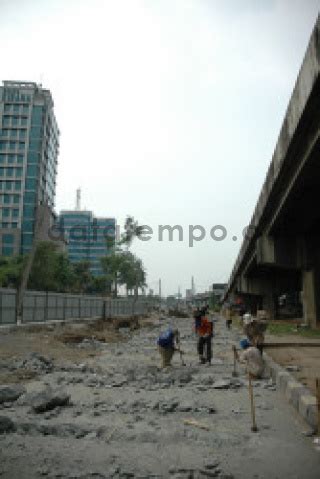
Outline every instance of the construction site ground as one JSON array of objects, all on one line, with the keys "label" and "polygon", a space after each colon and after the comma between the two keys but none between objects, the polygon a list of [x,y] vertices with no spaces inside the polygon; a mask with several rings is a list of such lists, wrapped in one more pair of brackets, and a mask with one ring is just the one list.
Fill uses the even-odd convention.
[{"label": "construction site ground", "polygon": [[[10,332],[0,330],[0,384],[23,384],[27,391],[16,400],[0,403],[0,425],[11,419],[12,430],[0,435],[0,477],[6,479],[61,478],[65,479],[148,478],[196,479],[208,477],[250,479],[318,479],[320,467],[320,451],[307,434],[309,429],[267,377],[254,383],[254,394],[258,432],[252,432],[247,376],[242,368],[238,368],[239,377],[233,377],[232,344],[237,344],[241,335],[236,328],[228,331],[222,318],[217,317],[216,334],[213,340],[213,360],[211,366],[198,364],[192,319],[160,318],[156,315],[131,328],[125,323],[112,326],[101,321],[91,324],[20,328]],[[159,332],[169,325],[180,328],[185,366],[177,353],[174,357],[172,367],[162,370],[156,344]],[[69,404],[36,412],[34,398],[48,390],[55,393],[70,396]]]},{"label": "construction site ground", "polygon": [[[316,378],[320,379],[320,341],[319,343],[319,347],[306,347],[302,346],[296,347],[290,347],[268,348],[266,351],[271,358],[290,372],[296,379],[307,387],[316,396]],[[287,339],[289,343],[293,338],[288,337]],[[310,343],[310,340],[305,342]]]},{"label": "construction site ground", "polygon": [[[265,338],[266,345],[272,345],[272,347],[265,347],[265,350],[273,360],[287,370],[300,382],[307,387],[316,396],[316,378],[320,378],[320,332],[316,331],[314,335],[309,330],[303,331],[301,335],[295,326],[302,321],[274,321],[271,327],[271,331],[293,331],[291,332],[275,332],[271,334],[267,331]],[[241,335],[242,329],[238,318],[234,323]]]}]

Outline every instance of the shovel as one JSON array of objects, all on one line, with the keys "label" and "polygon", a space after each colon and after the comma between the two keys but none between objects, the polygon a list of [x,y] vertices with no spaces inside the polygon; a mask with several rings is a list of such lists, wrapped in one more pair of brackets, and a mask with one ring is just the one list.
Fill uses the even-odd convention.
[{"label": "shovel", "polygon": [[178,349],[180,355],[181,363],[182,366],[186,366],[186,364],[183,359],[183,356],[184,352],[179,349],[179,351]]},{"label": "shovel", "polygon": [[255,407],[253,394],[252,381],[252,376],[249,372],[248,375],[248,380],[249,378],[248,386],[249,390],[250,406],[251,410],[252,424],[251,431],[253,432],[257,432],[258,430],[256,423],[255,411]]},{"label": "shovel", "polygon": [[232,377],[238,377],[238,374],[236,368],[236,353],[235,349],[233,349],[233,353],[234,357],[233,362],[233,368]]}]

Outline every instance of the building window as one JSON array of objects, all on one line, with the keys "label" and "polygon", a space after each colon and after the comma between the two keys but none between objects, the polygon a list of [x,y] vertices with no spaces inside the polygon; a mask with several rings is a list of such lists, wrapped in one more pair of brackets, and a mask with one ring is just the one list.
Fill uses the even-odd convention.
[{"label": "building window", "polygon": [[35,214],[35,208],[32,206],[24,206],[23,213],[23,214],[25,218],[34,218]]},{"label": "building window", "polygon": [[14,236],[11,234],[3,234],[2,237],[2,243],[10,245],[13,245],[14,241]]},{"label": "building window", "polygon": [[20,196],[15,194],[14,196],[13,194],[13,200],[14,204],[19,204],[20,200]]},{"label": "building window", "polygon": [[8,218],[10,215],[10,209],[8,208],[3,208],[2,212],[2,216],[6,218]]},{"label": "building window", "polygon": [[12,256],[13,254],[13,247],[9,246],[2,246],[2,255],[5,256]]},{"label": "building window", "polygon": [[42,127],[40,126],[32,126],[30,130],[30,136],[32,139],[41,137],[42,135]]},{"label": "building window", "polygon": [[27,190],[35,190],[37,186],[37,180],[32,178],[27,178],[25,184],[26,191]]},{"label": "building window", "polygon": [[32,233],[34,229],[34,221],[29,221],[25,220],[23,223],[22,227],[22,231],[28,233]]},{"label": "building window", "polygon": [[12,215],[15,219],[16,218],[19,216],[19,209],[14,208],[12,212]]},{"label": "building window", "polygon": [[43,118],[43,107],[41,106],[34,106],[32,112],[32,124],[35,125],[41,125]]},{"label": "building window", "polygon": [[36,177],[38,172],[38,170],[37,172],[38,168],[37,165],[28,165],[27,170],[27,176],[32,176]]},{"label": "building window", "polygon": [[15,181],[14,183],[15,189],[16,191],[21,189],[21,181]]},{"label": "building window", "polygon": [[28,204],[35,204],[36,202],[36,193],[32,192],[25,192],[24,197],[24,202]]},{"label": "building window", "polygon": [[39,138],[37,139],[30,139],[29,144],[29,148],[32,150],[39,150],[41,147],[41,139]]},{"label": "building window", "polygon": [[4,197],[4,204],[8,204],[11,203],[11,195],[7,194],[5,194]]},{"label": "building window", "polygon": [[22,241],[23,246],[32,246],[33,239],[33,235],[31,234],[23,234]]},{"label": "building window", "polygon": [[38,164],[40,157],[40,155],[38,153],[34,152],[29,152],[28,155],[28,164]]}]

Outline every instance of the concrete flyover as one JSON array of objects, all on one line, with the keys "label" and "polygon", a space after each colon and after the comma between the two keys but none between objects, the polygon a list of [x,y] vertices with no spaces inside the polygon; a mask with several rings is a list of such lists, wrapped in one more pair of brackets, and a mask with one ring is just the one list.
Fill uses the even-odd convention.
[{"label": "concrete flyover", "polygon": [[267,309],[272,319],[276,314],[276,298],[285,292],[300,292],[304,319],[311,327],[319,326],[320,316],[320,15],[312,34],[288,107],[271,163],[268,171],[246,235],[231,274],[224,297],[225,301],[231,300],[234,295],[241,295],[251,307]]}]

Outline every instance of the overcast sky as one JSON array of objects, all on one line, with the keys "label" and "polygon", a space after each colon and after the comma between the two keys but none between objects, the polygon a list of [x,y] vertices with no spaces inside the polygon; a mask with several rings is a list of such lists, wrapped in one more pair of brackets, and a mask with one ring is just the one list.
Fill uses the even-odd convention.
[{"label": "overcast sky", "polygon": [[[149,224],[154,230],[153,240],[146,242],[136,241],[132,249],[143,259],[148,272],[149,287],[157,289],[158,278],[162,278],[163,294],[171,294],[189,287],[193,273],[197,291],[204,290],[213,282],[226,282],[241,244],[241,232],[249,222],[273,152],[285,112],[320,6],[320,0],[0,0],[0,40],[1,48],[0,79],[35,81],[50,89],[54,97],[56,115],[61,132],[61,144],[58,168],[56,210],[75,208],[75,189],[82,187],[82,205],[99,216],[115,216],[121,224],[128,213],[142,224]],[[158,241],[158,225],[181,225],[184,229],[184,241]],[[207,230],[207,238],[189,247],[188,225],[201,225]],[[210,239],[210,227],[223,224],[229,234],[223,242]]]}]

